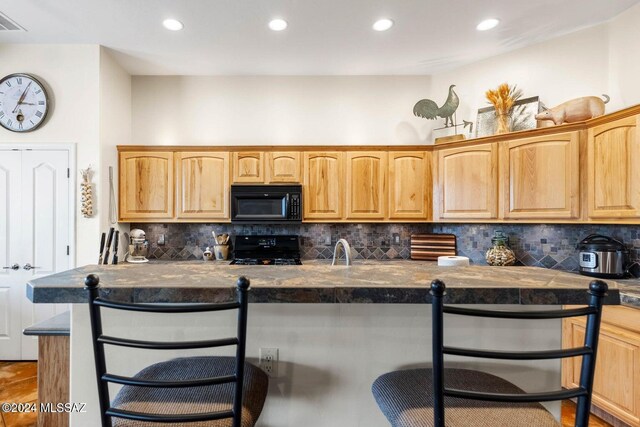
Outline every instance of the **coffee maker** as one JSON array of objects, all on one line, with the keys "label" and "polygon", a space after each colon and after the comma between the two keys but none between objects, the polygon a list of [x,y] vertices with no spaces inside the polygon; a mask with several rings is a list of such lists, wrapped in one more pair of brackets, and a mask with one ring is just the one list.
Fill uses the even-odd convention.
[{"label": "coffee maker", "polygon": [[129,238],[128,255],[126,261],[130,263],[144,263],[149,262],[147,258],[149,245],[146,239],[146,235],[144,231],[139,229],[132,229],[129,234]]}]

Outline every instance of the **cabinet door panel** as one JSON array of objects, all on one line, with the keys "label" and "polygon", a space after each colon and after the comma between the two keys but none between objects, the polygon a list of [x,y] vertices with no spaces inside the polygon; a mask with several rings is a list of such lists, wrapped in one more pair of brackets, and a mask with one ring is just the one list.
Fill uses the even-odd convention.
[{"label": "cabinet door panel", "polygon": [[497,200],[498,178],[497,170],[498,156],[497,143],[441,150],[438,154],[439,218],[444,219],[497,219]]},{"label": "cabinet door panel", "polygon": [[[593,392],[593,404],[617,418],[633,426],[640,426],[640,336],[637,327],[640,322],[640,311],[633,308],[614,306],[606,306],[604,310],[600,333]],[[563,348],[583,347],[586,322],[585,318],[573,318],[563,320]],[[563,359],[563,387],[577,387],[579,382],[581,363],[581,357]]]},{"label": "cabinet door panel", "polygon": [[229,219],[229,154],[216,152],[183,152],[176,154],[177,198],[177,217],[187,219]]},{"label": "cabinet door panel", "polygon": [[580,213],[579,206],[579,154],[580,132],[576,131],[549,136],[530,138],[502,143],[500,159],[504,217],[515,219],[565,219],[578,218]]},{"label": "cabinet door panel", "polygon": [[304,187],[303,191],[304,203],[304,219],[341,219],[343,214],[343,189],[344,185],[343,174],[343,152],[306,152],[304,156]]},{"label": "cabinet door panel", "polygon": [[385,219],[387,154],[382,152],[347,152],[347,192],[346,215],[347,219]]},{"label": "cabinet door panel", "polygon": [[590,218],[602,219],[631,218],[640,218],[640,133],[637,129],[640,125],[640,115],[597,126],[589,129],[587,141],[588,153],[588,214]]},{"label": "cabinet door panel", "polygon": [[173,187],[174,183],[173,170],[173,152],[126,152],[120,153],[119,172],[119,211],[120,221],[155,219],[173,219]]},{"label": "cabinet door panel", "polygon": [[267,155],[267,181],[271,183],[301,183],[301,161],[299,152],[269,152]]},{"label": "cabinet door panel", "polygon": [[265,183],[264,166],[264,152],[233,152],[233,183]]},{"label": "cabinet door panel", "polygon": [[430,219],[432,190],[431,185],[431,154],[426,152],[390,152],[389,156],[388,183],[389,197],[388,210],[390,219],[408,219],[425,220]]}]

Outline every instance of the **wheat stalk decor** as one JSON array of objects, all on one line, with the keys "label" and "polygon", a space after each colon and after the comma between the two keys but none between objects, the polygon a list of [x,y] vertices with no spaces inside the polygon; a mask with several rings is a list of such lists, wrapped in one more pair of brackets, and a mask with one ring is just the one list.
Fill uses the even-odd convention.
[{"label": "wheat stalk decor", "polygon": [[513,111],[513,108],[516,102],[521,98],[523,94],[521,89],[517,89],[517,85],[511,86],[507,83],[503,83],[496,89],[487,90],[485,94],[488,101],[494,106],[496,115],[498,119],[497,121],[498,127],[495,133],[506,133],[510,131],[509,126],[509,119]]}]

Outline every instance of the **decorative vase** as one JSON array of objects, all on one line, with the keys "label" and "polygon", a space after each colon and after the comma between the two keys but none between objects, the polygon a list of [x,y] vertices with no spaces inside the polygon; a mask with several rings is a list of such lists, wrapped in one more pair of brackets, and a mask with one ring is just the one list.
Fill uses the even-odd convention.
[{"label": "decorative vase", "polygon": [[500,134],[509,133],[510,131],[510,118],[508,114],[496,114],[496,130],[495,134]]},{"label": "decorative vase", "polygon": [[508,237],[501,231],[496,231],[493,238],[491,239],[492,247],[486,252],[485,257],[488,264],[492,266],[509,266],[514,264],[516,260],[514,252],[508,246]]}]

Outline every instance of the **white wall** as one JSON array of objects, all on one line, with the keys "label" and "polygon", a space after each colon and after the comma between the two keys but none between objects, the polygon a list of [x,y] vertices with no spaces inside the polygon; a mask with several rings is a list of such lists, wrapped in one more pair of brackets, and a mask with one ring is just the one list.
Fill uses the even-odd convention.
[{"label": "white wall", "polygon": [[412,115],[414,102],[430,93],[430,80],[429,76],[337,77],[202,77],[179,76],[167,77],[135,76],[133,80],[133,144],[186,145],[266,145],[297,144],[308,145],[345,144],[417,144],[425,142],[427,127],[425,121]]},{"label": "white wall", "polygon": [[120,231],[119,260],[123,261],[126,248],[126,240],[122,233],[129,230],[128,224],[111,224],[109,216],[109,181],[108,168],[113,167],[113,182],[115,198],[113,202],[115,210],[115,221],[117,221],[118,189],[118,160],[116,146],[130,144],[131,140],[131,77],[112,57],[106,48],[100,47],[100,71],[99,75],[100,87],[100,95],[99,118],[100,163],[101,179],[97,181],[98,195],[98,211],[101,230],[105,231],[112,226]]},{"label": "white wall", "polygon": [[414,117],[412,107],[419,99],[430,98],[440,104],[446,99],[449,85],[454,83],[461,102],[457,116],[458,121],[467,120],[475,122],[477,109],[488,106],[484,95],[487,89],[494,88],[506,81],[523,89],[525,97],[538,95],[549,108],[574,97],[609,94],[612,101],[606,106],[609,112],[640,103],[640,57],[633,52],[640,43],[640,6],[635,6],[609,22],[539,44],[514,51],[433,76],[329,77],[194,77],[184,76],[166,77],[138,76],[133,78],[133,144],[159,145],[332,144],[356,145],[361,144],[411,144],[432,143],[432,128],[442,126],[443,120],[431,121]]},{"label": "white wall", "polygon": [[640,53],[640,5],[636,5],[612,20],[607,25],[608,32],[609,60],[609,91],[612,98],[612,107],[633,105],[640,103]]},{"label": "white wall", "polygon": [[608,80],[607,53],[608,49],[606,25],[600,25],[553,40],[481,61],[458,69],[432,76],[433,92],[439,98],[445,98],[450,84],[457,84],[456,90],[461,100],[458,112],[458,120],[466,119],[475,122],[477,109],[489,106],[485,98],[485,91],[504,82],[515,84],[524,91],[524,97],[539,96],[544,104],[551,107],[572,98],[590,95],[599,95],[608,92]]},{"label": "white wall", "polygon": [[[77,168],[83,169],[91,164],[95,169],[99,168],[99,155],[98,104],[99,90],[98,86],[99,48],[95,45],[34,45],[0,44],[0,76],[18,72],[34,74],[47,86],[52,106],[45,123],[36,131],[20,134],[0,128],[0,143],[26,144],[69,143],[77,144]],[[98,239],[99,219],[96,217],[88,219],[82,217],[79,212],[79,191],[77,193],[76,264],[81,265],[94,262],[98,251]],[[95,179],[99,179],[99,172]]]}]

